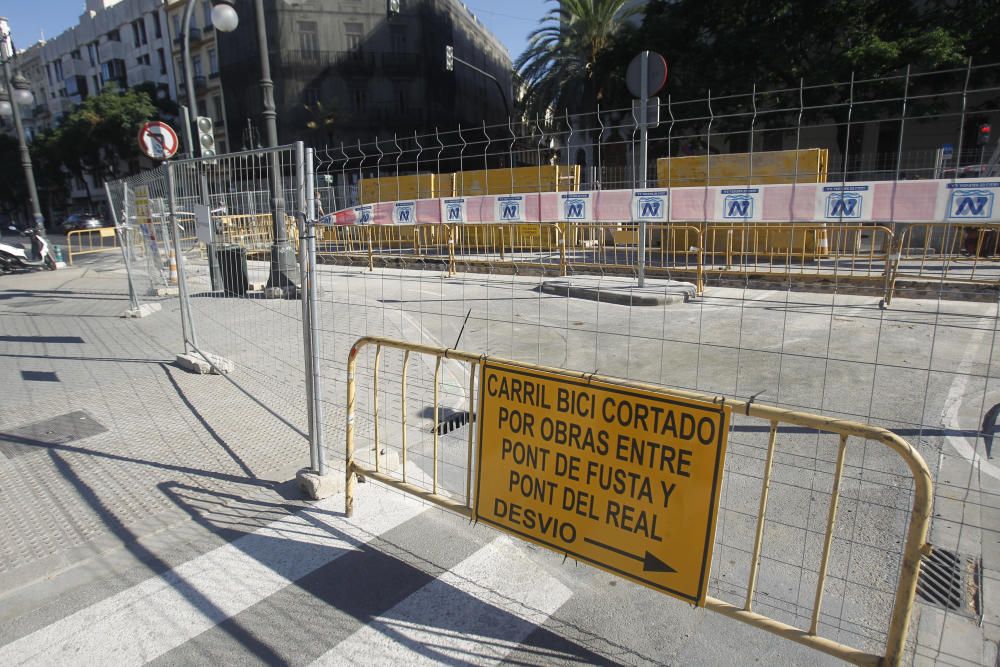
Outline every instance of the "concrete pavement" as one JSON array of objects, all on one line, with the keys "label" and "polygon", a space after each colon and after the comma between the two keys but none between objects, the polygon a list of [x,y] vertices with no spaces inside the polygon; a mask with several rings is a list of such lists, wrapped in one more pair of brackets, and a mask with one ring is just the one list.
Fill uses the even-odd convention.
[{"label": "concrete pavement", "polygon": [[[360,487],[357,517],[345,520],[339,498],[307,506],[285,482],[308,460],[298,382],[303,357],[296,327],[298,303],[196,298],[194,308],[204,346],[234,359],[245,394],[224,377],[187,375],[170,364],[180,348],[177,301],[165,300],[163,312],[139,321],[117,318],[126,303],[122,270],[110,255],[66,271],[0,277],[0,381],[12,390],[0,405],[0,432],[8,449],[0,462],[0,550],[0,661],[55,664],[235,661],[302,664],[332,662],[722,664],[745,662],[796,664],[829,662],[824,656],[499,535],[370,484]],[[625,307],[539,296],[536,280],[448,280],[418,272],[343,272],[331,270],[322,280],[329,429],[335,434],[342,423],[343,365],[350,342],[365,332],[453,343],[468,311],[472,312],[460,347],[569,367],[589,367],[674,384],[743,395],[771,378],[769,399],[856,415],[860,410],[909,430],[937,416],[945,434],[911,433],[941,480],[934,541],[983,558],[987,596],[983,631],[963,615],[921,607],[915,659],[948,664],[981,664],[995,654],[998,621],[994,607],[997,488],[984,460],[970,466],[950,437],[975,418],[996,374],[980,348],[992,347],[991,314],[980,305],[943,314],[912,301],[881,317],[868,301],[842,298],[835,312],[826,297],[718,290],[688,311],[633,317]],[[738,543],[748,521],[737,511],[751,492],[762,434],[743,429],[734,442],[712,593],[729,590],[742,571]],[[877,400],[815,387],[807,370],[787,370],[823,337],[834,361],[853,354],[878,385]],[[912,331],[942,338],[919,362],[951,371],[965,363],[966,384],[955,389],[955,373],[932,381],[923,406],[910,406],[909,392],[924,391],[900,381],[913,358]],[[862,515],[873,500],[896,507],[887,491],[868,486],[883,468],[876,452],[867,450],[853,464],[853,494],[842,507]],[[821,521],[822,484],[808,483],[804,501],[810,509],[806,524],[776,505],[773,539],[798,524],[801,542],[813,543],[814,519]],[[802,480],[795,459],[819,454],[800,449],[792,434],[786,461],[787,503]],[[841,579],[856,581],[870,558],[857,553]],[[456,366],[447,394],[460,405],[465,378]],[[771,550],[770,580],[780,583],[779,554]],[[902,333],[878,339],[873,349],[863,341],[876,330]],[[776,336],[775,316],[797,323]],[[412,478],[427,474],[425,462],[413,460]],[[341,456],[341,442],[329,439],[331,459]],[[58,419],[81,413],[85,427]],[[400,368],[387,358],[387,378]],[[772,360],[787,364],[775,377]],[[777,343],[780,354],[760,352]],[[819,378],[839,377],[825,368]]]}]

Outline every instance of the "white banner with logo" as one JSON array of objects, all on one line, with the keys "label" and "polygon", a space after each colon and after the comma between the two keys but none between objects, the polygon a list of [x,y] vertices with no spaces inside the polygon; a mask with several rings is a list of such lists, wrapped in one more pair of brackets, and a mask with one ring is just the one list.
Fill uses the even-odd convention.
[{"label": "white banner with logo", "polygon": [[716,190],[715,204],[716,218],[728,222],[761,221],[763,209],[763,189],[759,187],[745,187],[743,188],[722,188]]},{"label": "white banner with logo", "polygon": [[1000,221],[1000,209],[997,205],[1000,200],[1000,181],[969,179],[964,181],[942,183],[942,189],[938,199],[940,209],[938,219],[949,221],[966,222],[971,224]]},{"label": "white banner with logo", "polygon": [[459,223],[459,224],[467,222],[466,209],[467,203],[465,198],[445,198],[441,200],[441,222],[447,224]]},{"label": "white banner with logo", "polygon": [[364,225],[373,224],[374,216],[374,205],[365,205],[354,207],[355,219],[355,224]]},{"label": "white banner with logo", "polygon": [[816,186],[815,220],[820,221],[834,221],[848,223],[854,222],[871,221],[874,201],[874,183],[860,183],[837,185],[820,184]]},{"label": "white banner with logo", "polygon": [[525,219],[525,200],[524,195],[506,195],[495,197],[495,221],[500,222],[523,222]]},{"label": "white banner with logo", "polygon": [[570,193],[560,193],[558,200],[558,220],[562,222],[591,222],[593,219],[593,202],[591,193],[585,192],[574,192]]},{"label": "white banner with logo", "polygon": [[412,224],[416,223],[416,206],[415,201],[398,201],[393,204],[392,220],[393,224]]},{"label": "white banner with logo", "polygon": [[659,222],[666,222],[668,218],[669,194],[668,190],[650,190],[646,191],[634,191],[632,199],[632,213],[634,221]]}]

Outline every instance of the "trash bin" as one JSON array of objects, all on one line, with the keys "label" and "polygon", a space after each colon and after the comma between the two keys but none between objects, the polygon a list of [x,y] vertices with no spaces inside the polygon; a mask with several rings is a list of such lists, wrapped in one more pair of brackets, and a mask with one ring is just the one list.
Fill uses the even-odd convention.
[{"label": "trash bin", "polygon": [[212,272],[218,270],[219,276],[212,275],[212,286],[220,284],[219,278],[221,278],[221,288],[225,295],[243,296],[247,293],[249,286],[246,252],[242,246],[235,244],[213,244],[212,253],[215,261],[210,263]]}]

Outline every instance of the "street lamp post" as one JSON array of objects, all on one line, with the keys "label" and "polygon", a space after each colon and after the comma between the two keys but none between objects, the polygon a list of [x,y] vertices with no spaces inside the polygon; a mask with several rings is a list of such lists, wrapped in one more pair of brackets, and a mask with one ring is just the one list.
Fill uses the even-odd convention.
[{"label": "street lamp post", "polygon": [[[281,178],[281,165],[277,152],[270,151],[269,187],[272,200],[272,222],[273,242],[270,255],[270,268],[267,288],[281,291],[284,296],[293,297],[298,294],[300,282],[299,269],[294,250],[290,244],[284,222],[286,208]],[[264,121],[268,148],[278,147],[276,113],[268,53],[268,46],[263,4],[263,0],[255,0],[257,43],[260,56],[261,74],[260,86],[262,97]],[[230,32],[238,26],[238,16],[230,0],[215,0],[211,18],[216,28],[224,32]],[[186,64],[189,90],[192,85],[190,71],[190,63],[187,46],[187,36],[185,36],[185,55],[188,60]],[[185,11],[186,23],[195,0],[191,0]]]},{"label": "street lamp post", "polygon": [[19,106],[32,103],[33,98],[27,81],[20,73],[14,75],[10,66],[15,54],[7,20],[0,17],[0,60],[2,60],[6,90],[7,102],[0,101],[0,115],[6,115],[8,104],[13,118],[18,143],[21,162],[23,168],[31,202],[34,226],[40,233],[44,234],[44,218],[41,212],[30,154],[27,146]]}]

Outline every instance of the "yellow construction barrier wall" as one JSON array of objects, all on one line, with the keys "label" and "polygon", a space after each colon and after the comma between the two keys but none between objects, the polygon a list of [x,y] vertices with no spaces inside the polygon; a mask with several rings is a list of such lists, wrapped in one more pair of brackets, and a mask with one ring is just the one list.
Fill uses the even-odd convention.
[{"label": "yellow construction barrier wall", "polygon": [[814,183],[827,181],[828,163],[828,149],[810,148],[806,149],[745,153],[704,155],[663,158],[657,159],[657,184],[662,187],[679,187],[777,184],[784,183]]},{"label": "yellow construction barrier wall", "polygon": [[545,165],[541,166],[491,169],[438,174],[425,174],[361,179],[359,183],[359,196],[362,204],[413,199],[459,196],[466,196],[565,191],[579,190],[580,178],[580,166]]},{"label": "yellow construction barrier wall", "polygon": [[375,203],[383,201],[394,201],[414,199],[433,198],[441,196],[438,192],[438,180],[440,176],[436,174],[418,174],[420,175],[390,176],[362,179],[359,184],[359,196],[362,204]]}]

